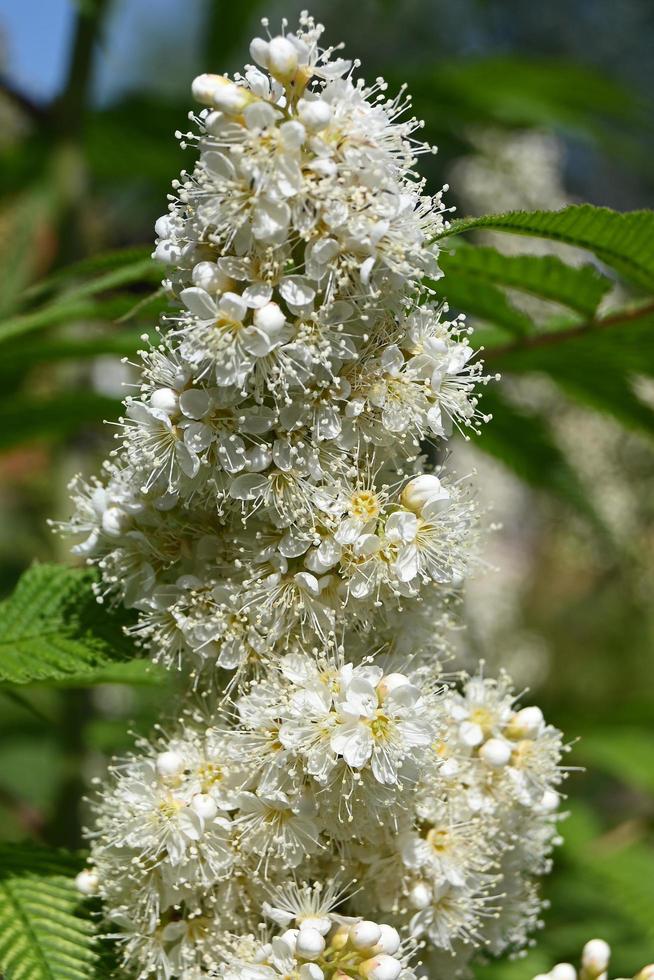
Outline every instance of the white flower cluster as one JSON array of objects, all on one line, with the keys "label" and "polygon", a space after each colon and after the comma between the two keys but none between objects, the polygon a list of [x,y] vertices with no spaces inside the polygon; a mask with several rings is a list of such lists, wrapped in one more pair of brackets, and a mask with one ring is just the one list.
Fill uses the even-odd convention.
[{"label": "white flower cluster", "polygon": [[[389,100],[381,78],[372,87],[353,79],[352,65],[319,46],[322,28],[303,14],[298,32],[251,42],[252,67],[234,79],[204,74],[193,83],[194,96],[208,107],[193,117],[199,161],[176,184],[168,215],[158,221],[156,256],[170,267],[167,288],[176,309],[158,346],[143,353],[142,391],[127,401],[118,448],[105,467],[105,482],[75,483],[76,514],[67,528],[83,536],[75,550],[102,571],[102,590],[138,612],[135,634],[157,660],[182,667],[204,693],[203,711],[187,709],[177,730],[114,767],[112,780],[98,796],[90,869],[79,880],[83,891],[100,893],[130,974],[143,980],[205,977],[412,980],[407,956],[422,943],[442,976],[457,976],[480,947],[495,952],[522,945],[539,914],[534,879],[546,870],[556,830],[561,739],[536,708],[518,710],[506,679],[462,678],[459,686],[443,683],[435,657],[449,594],[461,584],[470,562],[477,514],[464,486],[422,455],[424,444],[446,439],[452,425],[475,428],[481,420],[474,386],[483,380],[461,319],[447,320],[423,280],[438,277],[434,237],[443,227],[441,197],[429,198],[414,171],[417,121],[399,119],[407,105],[404,94]],[[272,890],[315,905],[311,924],[272,938],[258,929]],[[354,917],[340,922],[330,910],[339,879],[355,890],[346,903]]]},{"label": "white flower cluster", "polygon": [[168,214],[157,222],[157,257],[170,265],[169,293],[179,307],[160,346],[145,352],[140,396],[127,399],[118,451],[106,468],[105,482],[75,483],[76,514],[68,527],[84,537],[74,550],[100,566],[106,590],[139,611],[138,637],[165,663],[210,663],[229,670],[267,663],[295,636],[323,638],[391,616],[402,604],[423,594],[433,604],[462,580],[469,562],[476,509],[461,484],[425,467],[420,442],[444,438],[452,425],[475,427],[480,420],[474,387],[481,375],[461,319],[443,320],[443,305],[434,306],[421,281],[438,275],[434,235],[443,228],[441,197],[429,198],[411,169],[416,152],[429,149],[413,139],[416,120],[397,121],[407,105],[403,97],[388,99],[382,79],[370,88],[352,78],[350,64],[318,48],[321,28],[305,17],[298,34],[252,42],[252,55],[259,64],[233,82],[221,76],[202,76],[194,82],[194,95],[211,106],[193,117],[198,133],[184,136],[200,151],[194,170],[181,176]]},{"label": "white flower cluster", "polygon": [[[608,980],[608,971],[611,953],[610,945],[601,939],[594,939],[586,943],[582,952],[581,967],[579,973],[571,963],[560,963],[554,966],[548,974],[540,974],[532,980]],[[634,975],[633,980],[654,980],[654,964],[649,964],[641,969]]]},{"label": "white flower cluster", "polygon": [[[254,930],[271,889],[299,879],[358,881],[358,889],[347,905],[354,913],[389,923],[403,935],[440,952],[442,976],[454,977],[481,946],[492,953],[523,945],[539,911],[534,878],[547,870],[548,856],[555,839],[561,738],[534,707],[517,709],[507,682],[468,677],[461,688],[437,686],[430,669],[418,669],[412,677],[368,663],[357,665],[292,653],[281,659],[278,671],[234,700],[234,715],[208,724],[204,712],[189,713],[175,736],[140,745],[140,753],[113,767],[113,782],[98,795],[91,861],[82,883],[100,893],[124,947],[124,960],[139,978],[201,975],[207,964],[222,963],[228,931]],[[305,970],[300,980],[320,980]],[[344,974],[384,978],[386,974]]]}]

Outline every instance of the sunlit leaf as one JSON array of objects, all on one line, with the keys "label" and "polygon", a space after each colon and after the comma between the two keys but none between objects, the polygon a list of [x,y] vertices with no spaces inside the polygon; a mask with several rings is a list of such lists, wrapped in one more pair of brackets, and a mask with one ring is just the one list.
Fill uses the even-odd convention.
[{"label": "sunlit leaf", "polygon": [[446,237],[481,228],[550,239],[588,250],[630,280],[646,289],[654,290],[654,212],[645,210],[620,213],[606,208],[584,204],[570,206],[557,211],[517,211],[455,220],[440,237]]},{"label": "sunlit leaf", "polygon": [[446,275],[446,278],[431,284],[438,294],[446,298],[450,307],[473,315],[514,335],[520,336],[531,331],[532,325],[530,318],[511,303],[500,289],[491,283],[466,274],[454,272]]},{"label": "sunlit leaf", "polygon": [[592,265],[570,266],[555,256],[527,255],[506,255],[489,246],[468,246],[462,242],[457,244],[450,250],[444,250],[439,257],[439,264],[446,277],[443,288],[447,295],[452,279],[456,283],[456,276],[465,276],[471,288],[471,294],[486,283],[518,290],[567,307],[587,317],[592,316],[601,300],[611,286],[611,282]]},{"label": "sunlit leaf", "polygon": [[0,844],[0,969],[5,980],[91,980],[98,977],[99,954],[96,949],[95,929],[88,915],[80,910],[80,897],[73,880],[82,863],[78,857],[62,851],[47,850],[31,844]]},{"label": "sunlit leaf", "polygon": [[11,596],[0,605],[0,682],[18,684],[51,680],[83,683],[94,683],[100,669],[107,669],[133,655],[133,646],[123,631],[124,615],[113,614],[97,603],[92,587],[95,577],[91,571],[50,564],[36,564],[24,573]]}]

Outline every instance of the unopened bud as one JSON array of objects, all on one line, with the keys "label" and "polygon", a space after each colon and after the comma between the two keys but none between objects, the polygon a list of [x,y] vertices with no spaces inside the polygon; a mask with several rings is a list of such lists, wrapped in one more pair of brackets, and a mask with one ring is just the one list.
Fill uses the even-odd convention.
[{"label": "unopened bud", "polygon": [[213,107],[231,115],[239,115],[245,107],[255,99],[252,93],[238,85],[224,76],[205,73],[196,77],[192,84],[192,92],[195,99],[199,102]]},{"label": "unopened bud", "polygon": [[154,408],[161,410],[171,415],[176,413],[178,409],[178,394],[172,388],[160,388],[154,390],[150,397],[150,405]]},{"label": "unopened bud", "polygon": [[593,978],[597,977],[607,969],[609,963],[611,951],[608,943],[601,939],[593,939],[586,943],[582,952],[582,965],[587,974]]},{"label": "unopened bud", "polygon": [[480,747],[479,752],[480,758],[487,764],[498,769],[504,766],[509,762],[511,755],[511,748],[508,743],[499,739],[491,738]]},{"label": "unopened bud", "polygon": [[300,929],[296,941],[296,953],[300,958],[312,960],[318,958],[323,952],[325,948],[325,939],[316,929],[309,927]]},{"label": "unopened bud", "polygon": [[541,709],[536,706],[529,706],[515,713],[504,731],[508,738],[517,739],[531,738],[539,733],[543,725],[544,721],[543,715]]},{"label": "unopened bud", "polygon": [[423,474],[414,478],[406,484],[401,494],[401,503],[408,509],[419,515],[423,507],[429,500],[440,495],[442,489],[441,482],[436,476],[428,474]]},{"label": "unopened bud", "polygon": [[300,120],[308,130],[316,132],[325,128],[331,120],[332,114],[331,107],[324,101],[320,99],[312,100],[300,99],[298,103],[298,112]]},{"label": "unopened bud", "polygon": [[276,302],[270,302],[255,310],[253,317],[254,326],[268,334],[273,333],[281,329],[286,322],[284,314]]},{"label": "unopened bud", "polygon": [[210,821],[217,815],[218,809],[216,804],[210,795],[201,793],[195,795],[191,802],[191,807],[203,821]]},{"label": "unopened bud", "polygon": [[399,933],[395,928],[387,924],[380,924],[379,928],[381,933],[380,938],[374,948],[374,953],[385,953],[390,955],[394,955],[400,947],[401,942]]},{"label": "unopened bud", "polygon": [[279,81],[289,81],[298,69],[298,56],[296,48],[288,39],[279,36],[274,38],[268,43],[267,60],[267,67],[271,74]]},{"label": "unopened bud", "polygon": [[185,763],[183,758],[180,753],[173,751],[167,751],[158,755],[156,761],[156,768],[159,776],[165,779],[178,776],[184,769]]},{"label": "unopened bud", "polygon": [[379,941],[381,937],[381,930],[377,923],[367,920],[363,920],[351,926],[349,936],[351,944],[357,949],[369,949],[375,946]]},{"label": "unopened bud", "polygon": [[409,901],[413,908],[420,910],[424,909],[429,906],[432,900],[432,891],[428,884],[424,882],[416,882],[409,891]]},{"label": "unopened bud", "polygon": [[85,896],[92,896],[97,894],[99,886],[99,878],[96,872],[91,869],[84,869],[78,873],[75,879],[75,886],[80,893]]},{"label": "unopened bud", "polygon": [[553,967],[549,974],[550,980],[577,980],[577,970],[569,963],[559,963]]},{"label": "unopened bud", "polygon": [[386,954],[380,954],[359,964],[359,973],[368,980],[397,980],[402,970],[402,966],[401,962],[393,957]]}]

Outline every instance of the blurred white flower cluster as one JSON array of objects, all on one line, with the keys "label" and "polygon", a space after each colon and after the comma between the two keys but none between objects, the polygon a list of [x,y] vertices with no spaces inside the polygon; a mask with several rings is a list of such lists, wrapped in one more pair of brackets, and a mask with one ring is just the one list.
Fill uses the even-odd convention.
[{"label": "blurred white flower cluster", "polygon": [[[571,963],[560,963],[554,966],[548,974],[540,974],[532,980],[608,980],[608,971],[611,953],[610,945],[601,939],[594,939],[586,943],[582,952],[581,967],[579,973]],[[654,980],[654,964],[649,964],[641,969],[634,975],[633,980]]]},{"label": "blurred white flower cluster", "polygon": [[[74,485],[76,512],[68,528],[82,537],[75,550],[102,571],[102,591],[138,611],[135,633],[156,660],[182,667],[205,696],[201,710],[191,696],[176,729],[116,766],[98,795],[90,867],[79,879],[83,891],[100,894],[131,976],[161,980],[177,977],[412,980],[409,958],[423,944],[438,977],[462,976],[475,952],[520,948],[539,917],[535,878],[546,871],[555,834],[562,740],[536,707],[518,708],[507,678],[462,677],[443,683],[437,658],[449,598],[465,577],[473,552],[477,511],[463,484],[427,461],[422,447],[445,440],[453,425],[475,429],[482,420],[475,385],[484,381],[461,318],[450,320],[423,281],[438,278],[436,237],[444,226],[440,196],[429,198],[413,169],[417,153],[431,149],[416,140],[417,120],[400,121],[408,100],[387,98],[383,79],[370,86],[353,78],[353,65],[319,46],[322,28],[304,13],[298,31],[251,42],[253,65],[234,78],[203,74],[192,86],[204,106],[183,142],[198,147],[198,162],[176,182],[168,214],[157,222],[156,257],[168,265],[167,290],[176,307],[157,346],[144,352],[141,392],[127,401],[117,449],[105,466],[105,481]],[[287,930],[279,936],[261,924],[262,914]],[[331,911],[342,899],[349,916]]]}]

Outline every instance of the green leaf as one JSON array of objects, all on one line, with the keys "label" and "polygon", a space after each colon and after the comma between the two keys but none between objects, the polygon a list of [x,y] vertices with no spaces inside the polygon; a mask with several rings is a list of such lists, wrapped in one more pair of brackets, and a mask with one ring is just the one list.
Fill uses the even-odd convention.
[{"label": "green leaf", "polygon": [[566,393],[598,410],[611,414],[624,425],[654,434],[654,410],[636,396],[632,379],[639,374],[654,375],[654,308],[649,304],[638,309],[628,309],[589,324],[530,337],[515,344],[487,348],[484,356],[489,366],[504,373],[542,372],[550,376]]},{"label": "green leaf", "polygon": [[46,850],[31,844],[0,844],[0,968],[6,980],[89,980],[98,976],[96,969],[99,959],[95,930],[87,914],[79,911],[80,897],[74,885],[73,876],[80,870],[81,861],[67,852]]},{"label": "green leaf", "polygon": [[104,680],[100,669],[108,669],[134,655],[133,647],[122,628],[127,619],[124,614],[119,616],[97,603],[92,587],[96,575],[89,570],[80,570],[52,564],[36,564],[23,574],[12,595],[0,605],[0,682],[22,684],[39,681],[59,681],[93,683]]},{"label": "green leaf", "polygon": [[[515,336],[520,336],[531,332],[533,325],[529,317],[516,308],[497,287],[490,283],[462,273],[449,275],[443,280],[442,292],[451,307],[476,316],[499,327]],[[429,282],[430,286],[440,292],[439,282]]]},{"label": "green leaf", "polygon": [[490,386],[483,391],[482,410],[492,414],[492,420],[485,426],[478,443],[480,449],[495,457],[528,483],[537,488],[553,493],[599,526],[599,519],[592,507],[574,470],[555,441],[543,419],[516,407],[506,400],[496,388]]},{"label": "green leaf", "polygon": [[99,299],[89,297],[71,298],[63,297],[37,310],[10,318],[0,323],[0,343],[34,331],[64,323],[69,324],[79,321],[92,320],[107,320],[114,321],[128,314],[134,307],[135,299],[133,295],[126,294]]},{"label": "green leaf", "polygon": [[36,340],[30,336],[24,340],[17,339],[5,353],[4,359],[0,359],[0,378],[12,379],[36,366],[70,360],[85,360],[104,355],[114,355],[118,357],[133,355],[144,345],[139,331],[121,329],[110,332],[104,331],[97,334],[78,337],[47,337]]},{"label": "green leaf", "polygon": [[[575,267],[568,265],[555,256],[507,255],[487,246],[469,246],[458,242],[454,251],[440,253],[439,264],[445,276],[444,293],[447,294],[452,277],[465,276],[476,288],[486,283],[518,290],[567,307],[587,317],[592,316],[602,298],[611,286],[611,282],[594,267],[590,265]],[[468,310],[468,305],[463,305],[463,309]]]},{"label": "green leaf", "polygon": [[19,395],[6,399],[0,406],[0,451],[5,451],[28,440],[51,440],[65,438],[86,427],[99,424],[104,418],[115,418],[119,404],[118,400],[85,391],[70,393],[60,393],[47,398],[34,399],[26,395]]},{"label": "green leaf", "polygon": [[481,228],[550,239],[588,250],[628,279],[647,290],[654,291],[654,212],[645,210],[622,213],[586,204],[570,206],[557,211],[515,211],[501,214],[455,220],[439,237],[443,238]]},{"label": "green leaf", "polygon": [[614,726],[606,729],[596,728],[581,736],[580,742],[576,749],[576,755],[580,761],[587,762],[595,768],[605,771],[627,785],[633,786],[647,793],[654,794],[654,769],[652,765],[654,754],[654,738],[650,732],[645,729],[632,727],[624,728]]},{"label": "green leaf", "polygon": [[134,246],[127,248],[103,252],[67,265],[29,287],[22,294],[22,298],[30,300],[67,284],[87,277],[132,265],[138,262],[144,262],[150,258],[153,246]]},{"label": "green leaf", "polygon": [[654,850],[642,840],[634,839],[633,833],[599,835],[597,821],[586,804],[576,800],[573,809],[573,819],[566,822],[564,834],[565,839],[564,854],[577,874],[597,883],[597,887],[603,892],[611,896],[611,906],[627,914],[641,934],[654,939],[654,919],[651,914],[654,903]]},{"label": "green leaf", "polygon": [[460,59],[442,63],[428,73],[421,72],[410,79],[410,89],[421,97],[431,95],[439,105],[449,103],[454,113],[465,113],[471,121],[479,121],[488,126],[489,121],[514,127],[551,125],[560,123],[597,134],[599,119],[612,118],[619,122],[631,119],[640,121],[644,114],[644,109],[630,90],[596,70],[557,59],[527,58],[516,56]]},{"label": "green leaf", "polygon": [[36,274],[41,257],[41,239],[48,223],[55,214],[55,197],[50,188],[38,185],[24,192],[9,211],[5,211],[2,216],[3,243],[0,249],[0,273],[3,285],[0,294],[0,316],[4,316],[15,307],[21,292]]},{"label": "green leaf", "polygon": [[[155,291],[143,297],[133,293],[115,294],[121,287],[137,284],[150,285],[161,281],[161,269],[149,258],[143,258],[113,267],[106,256],[95,268],[104,269],[108,263],[109,269],[86,281],[75,283],[75,278],[93,264],[81,263],[74,266],[66,274],[62,273],[46,281],[46,285],[62,283],[67,287],[41,307],[9,318],[0,323],[0,341],[5,341],[30,332],[58,324],[93,318],[114,320],[120,317],[125,319],[145,301],[159,301],[159,293]],[[102,299],[96,298],[103,293],[114,294]]]}]

